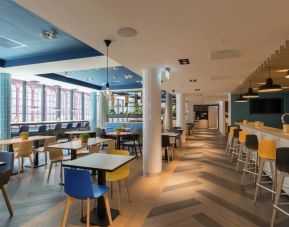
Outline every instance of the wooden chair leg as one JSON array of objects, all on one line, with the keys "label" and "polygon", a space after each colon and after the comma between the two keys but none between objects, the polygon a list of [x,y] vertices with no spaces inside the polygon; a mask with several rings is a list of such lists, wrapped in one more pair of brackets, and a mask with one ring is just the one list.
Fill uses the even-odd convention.
[{"label": "wooden chair leg", "polygon": [[121,198],[121,181],[118,181],[118,202],[119,214],[121,209],[121,203],[120,205],[121,201],[120,202]]},{"label": "wooden chair leg", "polygon": [[110,207],[107,193],[105,194],[104,194],[105,208],[106,206],[107,215],[109,220],[109,224],[112,225],[112,219]]},{"label": "wooden chair leg", "polygon": [[49,181],[50,177],[53,164],[53,162],[51,161],[49,169],[48,177],[47,180],[47,184]]},{"label": "wooden chair leg", "polygon": [[113,182],[111,182],[111,190],[110,188],[111,194],[111,200],[113,197]]},{"label": "wooden chair leg", "polygon": [[13,212],[9,199],[6,191],[4,185],[3,185],[0,187],[5,201],[6,203],[6,205],[8,209],[10,216],[13,216]]},{"label": "wooden chair leg", "polygon": [[[282,191],[283,182],[285,177],[285,174],[281,172],[279,173],[281,174],[279,174],[277,182],[278,182],[276,192],[274,201],[274,205],[277,206],[279,205],[280,198]],[[277,214],[277,209],[273,207],[273,211],[271,221],[271,227],[273,227],[274,226]]]},{"label": "wooden chair leg", "polygon": [[86,212],[87,218],[86,223],[87,221],[86,226],[89,227],[90,225],[90,201],[89,197],[86,201],[86,205],[87,211]]},{"label": "wooden chair leg", "polygon": [[70,197],[68,196],[67,195],[67,199],[66,201],[64,215],[61,227],[65,227],[66,225],[67,220],[70,207],[72,203],[72,201]]},{"label": "wooden chair leg", "polygon": [[261,181],[261,180],[263,173],[263,169],[265,161],[265,160],[260,158],[260,163],[258,175],[257,179],[255,192],[254,199],[254,203],[256,203],[257,198],[259,190],[260,190],[260,188],[257,184],[258,182],[258,185]]},{"label": "wooden chair leg", "polygon": [[248,168],[250,153],[249,149],[246,154],[246,157],[243,169],[242,184],[243,186],[245,177],[246,174],[246,171],[243,171],[248,169]]},{"label": "wooden chair leg", "polygon": [[34,167],[33,162],[32,155],[29,155],[30,164],[31,168],[31,172],[33,173],[34,171]]},{"label": "wooden chair leg", "polygon": [[131,202],[131,199],[128,186],[127,179],[125,179],[125,181],[127,192],[129,202]]},{"label": "wooden chair leg", "polygon": [[63,184],[63,171],[62,162],[60,162],[60,176],[61,184]]}]

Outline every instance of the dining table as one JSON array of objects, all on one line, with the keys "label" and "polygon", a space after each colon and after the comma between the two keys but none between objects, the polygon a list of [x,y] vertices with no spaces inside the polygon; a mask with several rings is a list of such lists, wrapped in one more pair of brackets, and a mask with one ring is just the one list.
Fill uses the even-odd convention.
[{"label": "dining table", "polygon": [[[39,141],[42,141],[46,139],[52,138],[55,136],[43,136],[40,135],[36,136],[30,136],[29,135],[28,140],[23,140],[20,138],[14,138],[10,139],[0,140],[0,145],[8,145],[9,147],[9,149],[7,149],[11,152],[15,152],[13,150],[13,144],[22,143],[20,142],[27,141],[32,141],[34,145],[34,148],[38,148],[39,146]],[[36,152],[34,158],[34,163],[33,167],[36,168],[38,168],[42,166],[45,166],[45,164],[39,164],[39,156],[38,152]],[[30,167],[32,166],[28,166],[26,167]]]},{"label": "dining table", "polygon": [[92,135],[96,133],[96,131],[80,130],[71,130],[73,131],[68,131],[64,133],[70,136],[70,140],[73,136],[80,136],[82,134],[88,134]]},{"label": "dining table", "polygon": [[[100,153],[95,153],[90,155],[70,161],[63,163],[63,167],[68,167],[80,169],[84,169],[88,170],[97,171],[98,177],[98,185],[106,185],[106,172],[112,172],[116,170],[135,159],[135,156],[129,156],[119,155]],[[104,199],[103,197],[98,198],[97,207],[92,210],[90,214],[90,223],[94,225],[101,226],[109,226],[109,221],[106,214]],[[115,219],[119,214],[119,210],[111,208],[112,219]],[[86,221],[86,217],[84,217],[80,220],[85,223]]]},{"label": "dining table", "polygon": [[71,160],[73,160],[77,158],[77,150],[80,149],[87,148],[87,147],[99,144],[101,144],[109,142],[111,139],[100,138],[96,137],[97,138],[89,138],[87,142],[88,143],[82,143],[81,139],[73,141],[62,143],[60,143],[48,146],[48,148],[64,149],[69,150],[71,151],[70,156],[71,154]]},{"label": "dining table", "polygon": [[121,137],[130,136],[128,135],[132,135],[135,133],[131,132],[107,132],[106,135],[112,137],[116,138],[116,149],[120,149],[120,145],[121,141],[120,142]]}]

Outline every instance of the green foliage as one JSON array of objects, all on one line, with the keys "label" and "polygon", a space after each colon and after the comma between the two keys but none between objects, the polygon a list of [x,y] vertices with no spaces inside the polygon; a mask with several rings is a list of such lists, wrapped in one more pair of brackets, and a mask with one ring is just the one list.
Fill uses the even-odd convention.
[{"label": "green foliage", "polygon": [[29,136],[29,132],[22,132],[21,131],[20,136]]},{"label": "green foliage", "polygon": [[90,134],[88,133],[85,133],[81,134],[81,136],[82,139],[86,139],[90,138]]},{"label": "green foliage", "polygon": [[109,114],[115,114],[115,111],[112,107],[109,111]]}]

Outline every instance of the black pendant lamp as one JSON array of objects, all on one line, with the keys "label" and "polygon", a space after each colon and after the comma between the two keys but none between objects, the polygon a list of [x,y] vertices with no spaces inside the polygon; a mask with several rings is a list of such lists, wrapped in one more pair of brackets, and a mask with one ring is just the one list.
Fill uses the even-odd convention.
[{"label": "black pendant lamp", "polygon": [[243,93],[243,98],[250,99],[254,98],[258,98],[260,96],[258,94],[254,92],[252,87],[251,84],[251,79],[250,81],[250,87],[248,88],[248,92],[244,94]]},{"label": "black pendant lamp", "polygon": [[106,87],[104,93],[105,97],[108,99],[110,99],[111,95],[110,87],[108,79],[108,69],[109,71],[108,64],[108,57],[109,59],[108,54],[108,48],[111,43],[111,40],[104,40],[105,43],[107,48],[107,78]]},{"label": "black pendant lamp", "polygon": [[265,93],[274,92],[281,91],[282,89],[281,85],[277,84],[274,84],[272,79],[270,75],[270,65],[269,67],[269,76],[266,80],[266,84],[265,85],[261,85],[258,91],[260,93]]},{"label": "black pendant lamp", "polygon": [[242,92],[242,84],[241,86],[241,92],[239,98],[238,98],[234,101],[237,103],[244,103],[249,101],[243,97]]}]

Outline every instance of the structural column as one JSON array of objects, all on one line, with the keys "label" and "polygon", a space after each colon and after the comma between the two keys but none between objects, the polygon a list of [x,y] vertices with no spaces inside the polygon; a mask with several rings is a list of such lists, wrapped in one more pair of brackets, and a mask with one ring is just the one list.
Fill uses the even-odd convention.
[{"label": "structural column", "polygon": [[7,73],[0,73],[0,139],[9,139],[11,136],[11,75]]},{"label": "structural column", "polygon": [[26,118],[27,104],[27,82],[25,81],[23,81],[22,86],[22,121],[25,122],[26,122]]},{"label": "structural column", "polygon": [[86,104],[85,105],[84,98],[84,92],[81,92],[81,101],[80,99],[81,103],[81,114],[80,119],[83,120],[84,120],[84,108]]},{"label": "structural column", "polygon": [[56,116],[57,120],[59,119],[60,121],[61,117],[61,88],[62,87],[58,86],[56,88]]},{"label": "structural column", "polygon": [[74,102],[74,90],[70,90],[70,120],[74,120],[74,109],[75,111]]},{"label": "structural column", "polygon": [[172,96],[171,94],[167,92],[166,95],[165,111],[164,120],[164,130],[167,131],[171,129],[172,127]]},{"label": "structural column", "polygon": [[45,85],[42,85],[41,89],[42,91],[41,96],[42,94],[42,98],[41,113],[41,121],[45,121],[46,119],[46,100],[47,102],[46,95],[46,89]]},{"label": "structural column", "polygon": [[98,96],[99,98],[97,102],[97,127],[101,128],[105,128],[105,124],[107,120],[108,108],[108,103],[105,96],[104,96],[103,92],[100,92]]},{"label": "structural column", "polygon": [[91,130],[95,130],[97,126],[97,94],[96,92],[92,92],[90,95],[90,128]]},{"label": "structural column", "polygon": [[161,75],[160,70],[152,68],[143,71],[143,142],[143,172],[144,176],[151,176],[159,174],[162,170],[162,160],[161,137],[161,87],[160,89],[161,81]]},{"label": "structural column", "polygon": [[181,137],[181,141],[184,142],[185,140],[185,105],[184,94],[178,93],[176,95],[176,125],[177,127],[181,127],[183,129],[183,133]]}]

